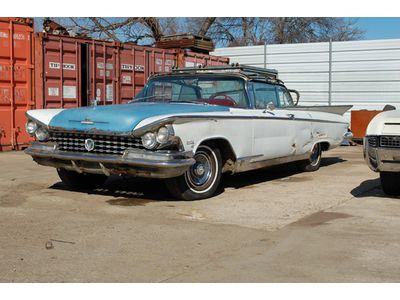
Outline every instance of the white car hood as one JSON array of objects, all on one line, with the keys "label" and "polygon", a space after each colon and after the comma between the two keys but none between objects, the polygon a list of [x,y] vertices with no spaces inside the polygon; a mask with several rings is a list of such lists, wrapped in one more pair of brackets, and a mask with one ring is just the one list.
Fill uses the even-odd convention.
[{"label": "white car hood", "polygon": [[400,135],[400,110],[393,110],[389,111],[385,111],[375,116],[370,122],[368,126],[366,131],[366,135],[385,135],[383,134],[392,135]]}]

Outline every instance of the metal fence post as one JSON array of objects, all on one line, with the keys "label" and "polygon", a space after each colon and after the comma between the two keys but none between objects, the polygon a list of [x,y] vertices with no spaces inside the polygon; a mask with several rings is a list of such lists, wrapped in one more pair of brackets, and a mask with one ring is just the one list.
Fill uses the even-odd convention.
[{"label": "metal fence post", "polygon": [[267,66],[267,44],[265,40],[264,42],[264,67],[266,70]]},{"label": "metal fence post", "polygon": [[328,91],[328,104],[330,107],[332,100],[332,39],[330,39],[329,42],[329,74]]}]

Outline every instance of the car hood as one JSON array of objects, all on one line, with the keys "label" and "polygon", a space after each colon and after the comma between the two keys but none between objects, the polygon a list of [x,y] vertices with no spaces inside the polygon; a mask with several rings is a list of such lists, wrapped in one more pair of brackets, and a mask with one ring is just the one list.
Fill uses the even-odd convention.
[{"label": "car hood", "polygon": [[392,110],[390,111],[385,111],[378,114],[371,120],[367,128],[366,133],[368,135],[380,135],[384,134],[393,135],[400,135],[400,110]]},{"label": "car hood", "polygon": [[48,124],[50,127],[74,131],[100,131],[118,133],[127,133],[132,131],[139,123],[147,118],[179,115],[219,112],[229,111],[229,107],[186,103],[130,103],[132,104],[110,105],[104,106],[86,107],[62,110],[57,112],[51,119]]}]

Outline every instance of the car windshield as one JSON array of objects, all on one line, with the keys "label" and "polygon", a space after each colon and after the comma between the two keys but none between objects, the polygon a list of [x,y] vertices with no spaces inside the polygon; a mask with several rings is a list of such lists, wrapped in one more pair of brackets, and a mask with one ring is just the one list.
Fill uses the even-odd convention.
[{"label": "car windshield", "polygon": [[242,108],[248,108],[248,102],[244,85],[244,80],[240,78],[217,76],[165,76],[150,80],[140,93],[134,98],[133,102],[188,102],[193,103],[219,105]]}]

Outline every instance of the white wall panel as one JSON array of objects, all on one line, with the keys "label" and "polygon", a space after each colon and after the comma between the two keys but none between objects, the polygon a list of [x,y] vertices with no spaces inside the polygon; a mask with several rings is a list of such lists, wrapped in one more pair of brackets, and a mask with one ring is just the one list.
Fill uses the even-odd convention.
[{"label": "white wall panel", "polygon": [[332,72],[343,71],[351,71],[349,72],[358,71],[370,71],[368,72],[387,70],[385,71],[394,70],[400,70],[400,58],[399,60],[381,61],[363,61],[341,62],[333,62],[332,67]]},{"label": "white wall panel", "polygon": [[[308,53],[323,52],[327,52],[329,51],[329,47],[328,43],[302,43],[300,44],[286,44],[268,45],[267,50],[269,54],[294,53]],[[263,46],[257,46],[260,47],[263,49]]]},{"label": "white wall panel", "polygon": [[267,64],[267,68],[277,69],[279,73],[289,73],[308,72],[327,72],[329,69],[329,63],[327,62],[323,63],[319,62],[317,63],[313,62],[309,62],[309,63],[270,63]]},{"label": "white wall panel", "polygon": [[[375,40],[336,42],[332,42],[331,80],[331,104],[353,104],[355,109],[382,109],[384,105],[389,103],[400,107],[400,39],[389,39],[385,40]],[[229,56],[232,62],[263,67],[265,59],[264,55],[266,51],[267,68],[277,69],[280,77],[288,87],[298,89],[301,94],[301,104],[316,105],[328,104],[329,94],[329,42],[326,43],[287,44],[281,45],[267,45],[266,50],[263,46],[220,48],[215,50],[214,55]]]},{"label": "white wall panel", "polygon": [[394,60],[398,60],[400,57],[400,48],[396,50],[382,50],[364,51],[360,51],[332,52],[332,58],[333,62],[342,61],[350,62],[355,61],[365,61]]},{"label": "white wall panel", "polygon": [[358,93],[361,91],[365,93],[368,92],[400,92],[400,86],[399,82],[372,82],[374,83],[368,82],[332,82],[332,91],[337,92],[354,92]]},{"label": "white wall panel", "polygon": [[368,82],[373,84],[382,81],[387,82],[396,81],[400,83],[400,70],[394,71],[386,71],[378,70],[380,71],[370,72],[361,71],[359,72],[332,72],[332,80],[338,82],[336,81],[357,82]]},{"label": "white wall panel", "polygon": [[400,48],[400,39],[387,39],[383,40],[375,40],[355,41],[337,42],[333,42],[332,48],[334,52],[339,51],[358,51],[371,50],[376,49],[374,50],[381,49],[383,50]]},{"label": "white wall panel", "polygon": [[280,73],[279,78],[285,82],[291,82],[289,83],[296,82],[328,82],[329,78],[329,73],[327,72],[323,72],[315,73],[309,72],[311,73]]}]

